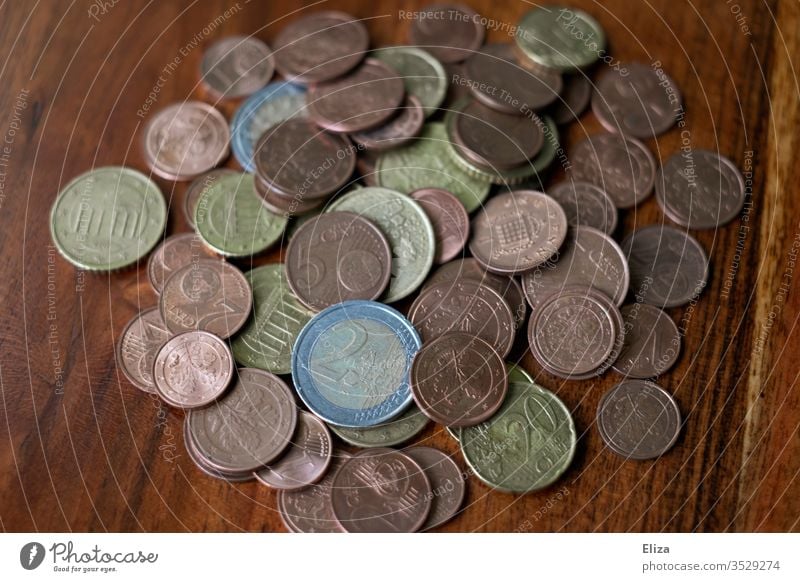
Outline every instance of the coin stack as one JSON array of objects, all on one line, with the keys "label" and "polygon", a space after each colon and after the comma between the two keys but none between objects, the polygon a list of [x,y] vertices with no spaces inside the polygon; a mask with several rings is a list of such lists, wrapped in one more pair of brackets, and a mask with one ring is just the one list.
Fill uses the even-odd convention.
[{"label": "coin stack", "polygon": [[[688,229],[718,228],[740,214],[745,196],[743,177],[729,160],[712,151],[696,149],[673,154],[660,167],[644,142],[684,122],[678,86],[661,69],[638,63],[590,68],[606,50],[601,24],[580,9],[537,7],[521,17],[512,43],[484,44],[483,18],[465,5],[446,5],[421,10],[409,26],[409,45],[370,50],[365,24],[340,12],[312,12],[289,23],[274,39],[275,52],[253,37],[225,37],[208,47],[201,68],[207,93],[223,100],[244,98],[229,125],[213,106],[195,100],[169,106],[152,116],[144,130],[144,154],[152,172],[166,180],[191,180],[181,208],[192,231],[164,237],[147,262],[147,274],[159,301],[125,326],[117,347],[118,364],[131,384],[158,397],[184,415],[184,446],[201,472],[231,482],[255,480],[278,491],[278,509],[289,531],[411,532],[440,526],[457,514],[464,499],[466,474],[452,457],[427,445],[393,449],[416,438],[431,421],[447,427],[471,473],[494,490],[522,493],[544,489],[563,477],[579,444],[570,406],[541,385],[617,373],[622,381],[601,398],[596,427],[607,448],[626,459],[656,459],[674,446],[682,421],[677,402],[654,379],[666,373],[679,358],[682,337],[667,310],[696,300],[708,279],[709,259]],[[166,225],[167,206],[155,181],[131,168],[107,167],[85,173],[63,187],[51,211],[51,236],[63,256],[79,268],[106,272],[134,265],[157,245]],[[666,221],[619,235],[618,212],[644,203],[653,190]],[[564,153],[557,128],[579,119],[588,105],[607,131],[588,136]],[[509,360],[521,328],[539,368],[534,375]],[[281,243],[284,264],[252,258]],[[547,169],[561,159],[567,178],[548,185]],[[242,171],[215,168],[227,158],[229,144]],[[244,273],[226,259],[247,258],[259,265]],[[276,69],[284,80],[270,82]]]}]

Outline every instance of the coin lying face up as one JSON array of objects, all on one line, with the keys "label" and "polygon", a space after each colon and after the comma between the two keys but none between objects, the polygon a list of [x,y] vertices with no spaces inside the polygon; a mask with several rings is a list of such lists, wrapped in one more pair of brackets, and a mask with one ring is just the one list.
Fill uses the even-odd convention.
[{"label": "coin lying face up", "polygon": [[312,412],[327,422],[344,427],[362,427],[382,424],[396,417],[408,407],[412,398],[409,383],[409,372],[412,360],[422,344],[413,326],[397,311],[381,303],[357,300],[337,304],[319,313],[302,330],[292,351],[292,375],[298,394]]}]

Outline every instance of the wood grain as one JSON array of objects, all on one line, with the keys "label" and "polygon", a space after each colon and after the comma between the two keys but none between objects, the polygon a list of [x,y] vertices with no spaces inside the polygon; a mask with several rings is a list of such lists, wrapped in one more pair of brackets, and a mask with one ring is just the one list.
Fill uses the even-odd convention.
[{"label": "wood grain", "polygon": [[[156,304],[143,267],[105,275],[80,275],[51,248],[47,214],[58,191],[70,178],[95,165],[120,164],[146,169],[138,143],[144,118],[137,115],[154,91],[154,109],[187,98],[207,99],[197,85],[201,49],[222,34],[253,33],[269,42],[294,10],[310,2],[196,2],[0,3],[0,131],[6,141],[0,145],[0,293],[3,308],[0,317],[0,524],[5,531],[283,531],[272,491],[254,483],[233,485],[209,479],[195,469],[182,448],[181,415],[129,385],[114,364],[114,345],[125,324],[138,310]],[[470,478],[464,513],[441,529],[449,531],[797,531],[800,527],[800,462],[798,366],[800,199],[796,158],[800,112],[796,59],[800,52],[800,9],[795,1],[686,2],[682,0],[575,2],[595,15],[609,34],[611,55],[622,61],[661,62],[683,91],[688,135],[676,129],[649,144],[662,160],[690,139],[693,146],[720,150],[752,174],[752,202],[741,219],[719,230],[696,233],[711,259],[712,271],[708,287],[696,304],[670,312],[684,333],[684,350],[677,367],[660,381],[677,399],[687,421],[678,445],[656,462],[625,462],[606,451],[592,422],[600,396],[619,379],[613,373],[598,381],[565,382],[541,373],[540,383],[557,393],[573,411],[581,437],[575,462],[557,487],[524,497],[497,493]],[[423,4],[351,1],[321,2],[318,7],[343,9],[366,20],[374,46],[404,43],[409,22],[398,18],[398,10],[415,10]],[[487,35],[494,41],[508,40],[508,29],[531,4],[474,0],[467,3],[500,25]],[[625,212],[619,234],[663,219],[652,196],[635,212]],[[179,205],[187,185],[158,182],[171,201],[170,232],[187,230]],[[440,427],[431,427],[417,440],[450,452],[464,466],[456,445]],[[589,112],[567,132],[566,146],[601,128]],[[514,350],[528,370],[539,372],[520,337]],[[257,263],[279,260],[277,251]],[[235,105],[220,107],[230,117]]]}]

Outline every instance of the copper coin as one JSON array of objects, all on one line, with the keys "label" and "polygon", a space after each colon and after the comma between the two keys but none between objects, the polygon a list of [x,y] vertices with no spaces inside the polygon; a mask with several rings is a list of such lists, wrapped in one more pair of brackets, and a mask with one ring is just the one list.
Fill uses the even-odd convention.
[{"label": "copper coin", "polygon": [[346,531],[356,533],[411,533],[418,530],[425,522],[432,506],[430,482],[421,467],[406,454],[390,449],[371,449],[357,454],[347,461],[336,474],[332,487],[332,503],[334,516]]},{"label": "copper coin", "polygon": [[224,480],[230,482],[245,482],[254,480],[255,478],[252,472],[241,472],[221,471],[210,465],[197,448],[191,433],[187,416],[184,421],[183,426],[183,435],[185,448],[189,457],[200,471],[211,477]]},{"label": "copper coin", "polygon": [[144,131],[144,156],[153,172],[163,178],[170,180],[190,180],[220,164],[229,154],[230,133],[228,123],[220,112],[210,105],[197,101],[188,101],[171,105],[160,111],[146,124]]},{"label": "copper coin", "polygon": [[194,217],[198,202],[203,195],[214,183],[217,180],[223,176],[236,173],[233,169],[219,168],[208,172],[197,177],[189,186],[184,195],[183,209],[184,217],[191,228],[195,228]]},{"label": "copper coin", "polygon": [[320,201],[347,183],[355,167],[355,155],[352,144],[346,137],[327,133],[321,130],[308,120],[299,118],[291,118],[268,129],[256,145],[255,160],[257,174],[270,189],[292,196],[303,202]]},{"label": "copper coin", "polygon": [[671,227],[660,225],[654,225],[639,229],[629,234],[620,245],[629,262],[631,275],[631,290],[638,300],[662,308],[676,307],[687,303],[699,295],[706,284],[708,273],[708,260],[705,252],[699,242],[686,233]]},{"label": "copper coin", "polygon": [[308,93],[308,110],[311,117],[317,124],[331,132],[342,133],[351,133],[371,129],[381,125],[393,116],[405,97],[405,91],[402,76],[383,62],[369,57],[356,69],[347,75],[333,81],[312,86]]},{"label": "copper coin", "polygon": [[431,484],[432,496],[432,506],[428,517],[419,531],[427,531],[445,523],[454,517],[458,512],[463,502],[465,495],[465,477],[458,465],[445,453],[432,447],[422,446],[415,446],[402,451],[422,467]]},{"label": "copper coin", "polygon": [[436,249],[434,257],[434,264],[442,264],[461,254],[468,238],[470,229],[469,217],[462,203],[452,194],[446,190],[435,188],[424,188],[410,193],[411,197],[419,202],[430,219],[433,227],[436,239]]},{"label": "copper coin", "polygon": [[167,279],[159,300],[161,314],[169,330],[174,334],[192,330],[206,330],[226,340],[243,326],[251,311],[253,298],[251,289],[246,279],[239,269],[223,261],[207,259],[200,259],[176,271]]},{"label": "copper coin", "polygon": [[278,491],[278,511],[285,525],[289,531],[299,533],[339,533],[345,531],[334,516],[331,499],[331,489],[336,474],[345,461],[351,458],[350,454],[344,451],[338,450],[332,454],[332,460],[326,473],[321,481],[307,488],[292,491],[282,490]]},{"label": "copper coin", "polygon": [[229,385],[233,376],[234,367],[233,358],[227,344],[213,334],[203,331],[189,331],[177,335],[165,342],[157,352],[153,365],[153,378],[157,392],[163,400],[172,406],[186,409],[206,406],[218,398]]},{"label": "copper coin", "polygon": [[653,190],[656,168],[655,160],[645,144],[637,140],[613,134],[596,134],[585,139],[576,146],[572,158],[573,164],[571,168],[572,176],[576,181],[584,181],[594,184],[605,191],[617,207],[622,209],[633,207],[642,202]]},{"label": "copper coin", "polygon": [[430,6],[419,12],[418,17],[414,19],[409,29],[409,44],[424,49],[443,63],[456,63],[466,59],[482,46],[485,35],[485,29],[481,22],[480,15],[468,7],[462,4],[438,4]]},{"label": "copper coin", "polygon": [[641,303],[635,303],[622,307],[621,312],[623,317],[625,333],[623,346],[620,355],[613,367],[619,373],[632,378],[650,378],[660,375],[672,367],[677,360],[681,347],[681,335],[674,321],[663,311],[656,307]]},{"label": "copper coin", "polygon": [[567,232],[567,221],[565,213],[559,204],[544,193],[527,190],[520,190],[493,197],[473,221],[471,238],[469,247],[475,259],[489,271],[500,274],[511,275],[533,269],[553,256],[564,242]]},{"label": "copper coin", "polygon": [[571,229],[555,260],[550,261],[522,275],[523,288],[527,299],[532,308],[536,309],[544,298],[569,286],[574,285],[586,286],[601,291],[615,302],[617,306],[622,304],[628,292],[630,280],[630,273],[626,258],[618,244],[609,236],[599,230],[588,227],[580,226]]},{"label": "copper coin", "polygon": [[211,406],[189,411],[187,418],[188,427],[198,452],[208,465],[219,471],[236,474],[251,473],[275,461],[287,448],[295,431],[298,413],[292,392],[277,376],[255,368],[243,368],[238,370],[238,377],[226,394]]},{"label": "copper coin", "polygon": [[565,212],[569,226],[586,226],[595,228],[607,234],[611,234],[616,228],[618,221],[618,212],[612,200],[602,189],[588,182],[573,181],[568,179],[555,185],[547,190],[547,194],[557,201]]},{"label": "copper coin", "polygon": [[311,200],[305,200],[298,194],[292,197],[287,196],[277,191],[270,189],[268,185],[256,174],[254,182],[256,192],[261,198],[262,202],[267,210],[276,214],[288,217],[293,217],[311,213],[323,207],[327,199]]},{"label": "copper coin", "polygon": [[674,125],[682,106],[681,94],[674,82],[663,70],[641,63],[634,63],[625,64],[625,74],[622,70],[609,67],[599,78],[591,100],[593,112],[601,123],[608,131],[621,133],[642,139],[650,138],[659,135]]},{"label": "copper coin", "polygon": [[159,348],[172,335],[166,327],[158,308],[151,308],[140,312],[127,324],[118,342],[116,351],[118,364],[126,377],[134,386],[148,393],[157,393],[152,373],[155,356]]},{"label": "copper coin", "polygon": [[529,323],[528,338],[533,356],[548,372],[568,379],[583,379],[603,373],[615,360],[622,345],[623,321],[616,306],[606,297],[585,287],[571,287],[559,293],[555,293],[543,300],[533,313]]},{"label": "copper coin", "polygon": [[414,358],[410,374],[413,398],[422,412],[436,422],[449,427],[460,427],[476,425],[491,417],[503,403],[508,385],[505,363],[492,346],[478,337],[462,332],[448,332],[423,346]]},{"label": "copper coin", "polygon": [[359,151],[357,155],[357,167],[363,181],[368,187],[378,187],[377,173],[375,170],[375,166],[377,159],[377,155],[366,150],[362,151]]},{"label": "copper coin", "polygon": [[255,477],[263,484],[270,487],[283,490],[301,489],[319,481],[325,474],[331,461],[332,449],[332,441],[330,432],[324,422],[308,412],[300,411],[296,430],[288,449],[277,461],[255,472]]},{"label": "copper coin", "polygon": [[166,238],[149,257],[147,265],[148,277],[152,286],[156,293],[160,294],[166,281],[176,270],[202,258],[215,258],[214,253],[204,245],[201,238],[193,233],[179,233]]},{"label": "copper coin", "polygon": [[214,96],[221,99],[234,99],[250,95],[265,86],[274,74],[274,61],[272,53],[268,46],[260,40],[251,36],[229,36],[217,40],[204,52],[201,64],[201,80]]},{"label": "copper coin", "polygon": [[466,258],[451,261],[443,265],[431,274],[423,288],[424,290],[431,286],[445,281],[451,282],[462,277],[473,279],[492,288],[502,296],[512,311],[516,329],[520,329],[524,323],[527,313],[527,305],[522,287],[514,278],[489,273],[473,258]]},{"label": "copper coin", "polygon": [[404,145],[410,142],[414,137],[418,136],[423,126],[425,118],[425,112],[420,101],[416,96],[407,94],[404,102],[395,115],[384,124],[372,129],[349,134],[352,140],[366,149],[372,151],[384,151]]},{"label": "copper coin", "polygon": [[541,121],[533,114],[524,117],[502,112],[489,108],[477,101],[470,100],[456,105],[453,111],[455,121],[447,126],[451,131],[450,139],[464,157],[476,164],[494,169],[512,169],[526,163],[537,155],[544,143],[544,135]]},{"label": "copper coin", "polygon": [[481,338],[491,345],[503,359],[510,351],[514,341],[515,329],[514,318],[508,305],[500,294],[490,287],[472,279],[462,278],[456,280],[439,283],[424,290],[413,303],[409,311],[409,319],[418,331],[424,343],[430,342],[450,331],[462,331]]},{"label": "copper coin", "polygon": [[275,66],[287,80],[302,83],[319,83],[338,77],[348,72],[361,62],[369,46],[368,32],[363,24],[348,14],[334,11],[322,11],[300,18],[282,29],[275,39]]},{"label": "copper coin", "polygon": [[590,102],[592,91],[592,83],[584,72],[564,75],[564,87],[558,100],[554,102],[549,111],[550,117],[559,125],[565,125],[577,120],[586,109]]},{"label": "copper coin", "polygon": [[734,164],[726,158],[712,151],[694,149],[689,151],[675,154],[669,158],[659,171],[655,187],[657,201],[662,210],[672,221],[692,229],[716,228],[733,220],[742,210],[745,200],[745,185],[743,177]]},{"label": "copper coin", "polygon": [[556,100],[563,87],[562,77],[557,71],[542,69],[536,72],[522,68],[517,62],[512,45],[509,43],[487,44],[465,62],[463,71],[470,82],[469,87],[473,96],[487,106],[496,110],[517,115],[524,115],[530,112],[544,108]]},{"label": "copper coin", "polygon": [[615,453],[627,459],[642,460],[657,458],[667,452],[675,443],[679,436],[682,422],[679,408],[673,397],[655,383],[643,380],[628,380],[619,384],[603,396],[598,406],[597,419],[598,430],[605,444]]},{"label": "copper coin", "polygon": [[388,284],[391,276],[392,256],[388,241],[380,229],[367,219],[351,212],[329,212],[312,218],[300,226],[291,239],[286,250],[286,274],[289,286],[301,302],[311,309],[319,311],[334,304],[353,299],[374,300],[381,296]]}]

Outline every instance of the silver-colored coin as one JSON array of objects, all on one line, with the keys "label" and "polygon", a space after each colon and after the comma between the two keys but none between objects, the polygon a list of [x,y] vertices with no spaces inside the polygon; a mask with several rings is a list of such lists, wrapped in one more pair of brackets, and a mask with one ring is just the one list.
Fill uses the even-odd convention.
[{"label": "silver-colored coin", "polygon": [[588,182],[566,180],[548,188],[547,193],[560,204],[566,215],[569,226],[585,226],[592,227],[609,234],[615,230],[618,222],[618,212],[609,196],[600,188]]},{"label": "silver-colored coin", "polygon": [[741,211],[745,201],[745,185],[743,177],[734,164],[728,159],[712,151],[694,149],[684,153],[678,153],[671,156],[659,171],[655,184],[656,198],[663,212],[674,222],[692,229],[716,228],[733,220]]},{"label": "silver-colored coin", "polygon": [[541,304],[542,299],[571,285],[587,286],[602,292],[612,299],[618,306],[622,304],[628,292],[630,280],[630,272],[626,258],[618,244],[608,235],[594,228],[583,226],[571,228],[564,244],[554,258],[534,269],[523,274],[522,282],[526,297],[531,307],[536,308]]},{"label": "silver-colored coin", "polygon": [[674,321],[663,311],[656,307],[641,303],[635,303],[622,307],[621,312],[624,322],[625,336],[622,350],[613,367],[618,373],[633,378],[650,378],[662,374],[674,365],[680,353],[681,345],[681,335]]},{"label": "silver-colored coin", "polygon": [[269,487],[285,490],[301,489],[318,481],[325,475],[331,460],[332,448],[332,442],[330,433],[325,423],[310,413],[300,411],[296,431],[286,453],[277,461],[255,472],[255,477],[263,484]]},{"label": "silver-colored coin", "polygon": [[676,307],[687,303],[699,295],[707,282],[709,264],[707,256],[699,242],[686,233],[671,227],[662,225],[653,225],[633,231],[623,240],[621,247],[630,267],[631,279],[631,290],[637,300],[663,308]]},{"label": "silver-colored coin", "polygon": [[629,208],[641,203],[653,190],[656,168],[655,159],[644,143],[634,139],[614,134],[604,134],[592,135],[580,142],[575,148],[572,157],[571,176],[573,180],[590,182],[605,191],[619,209]]},{"label": "silver-colored coin", "polygon": [[597,415],[598,430],[606,445],[615,453],[627,459],[642,460],[656,458],[667,452],[675,443],[679,436],[682,422],[679,408],[673,397],[655,383],[643,380],[628,380],[619,384],[603,396],[599,404]]}]

